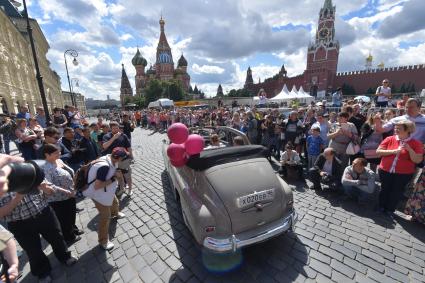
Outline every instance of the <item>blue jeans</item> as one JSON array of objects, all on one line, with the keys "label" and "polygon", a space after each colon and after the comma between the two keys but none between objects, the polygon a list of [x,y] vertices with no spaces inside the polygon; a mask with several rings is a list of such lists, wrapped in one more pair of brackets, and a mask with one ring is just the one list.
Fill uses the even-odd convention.
[{"label": "blue jeans", "polygon": [[357,199],[362,202],[366,201],[370,198],[371,194],[368,193],[363,191],[360,189],[354,186],[348,186],[344,185],[343,187],[345,194],[349,196]]}]

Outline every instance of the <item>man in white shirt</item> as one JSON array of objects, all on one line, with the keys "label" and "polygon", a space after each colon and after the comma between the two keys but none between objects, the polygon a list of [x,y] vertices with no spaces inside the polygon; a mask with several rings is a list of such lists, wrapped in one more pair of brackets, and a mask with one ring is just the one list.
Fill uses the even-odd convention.
[{"label": "man in white shirt", "polygon": [[386,107],[388,106],[388,102],[391,96],[391,89],[389,86],[389,81],[388,79],[384,79],[381,86],[378,87],[375,95],[377,96],[376,105],[378,107]]},{"label": "man in white shirt", "polygon": [[336,157],[336,153],[334,149],[330,148],[326,148],[322,154],[318,157],[313,167],[309,171],[309,179],[313,184],[310,189],[318,190],[322,190],[321,183],[325,184],[334,189],[339,189],[342,175],[342,170],[341,161]]},{"label": "man in white shirt", "polygon": [[110,250],[114,248],[114,244],[109,239],[109,226],[111,217],[120,219],[126,217],[123,213],[119,211],[119,202],[115,194],[118,184],[117,180],[119,180],[123,178],[121,171],[117,170],[118,166],[121,161],[129,156],[129,152],[125,148],[117,147],[113,149],[112,153],[98,159],[89,170],[88,177],[89,187],[83,192],[84,196],[91,198],[99,212],[98,235],[98,240],[101,247],[105,250]]}]

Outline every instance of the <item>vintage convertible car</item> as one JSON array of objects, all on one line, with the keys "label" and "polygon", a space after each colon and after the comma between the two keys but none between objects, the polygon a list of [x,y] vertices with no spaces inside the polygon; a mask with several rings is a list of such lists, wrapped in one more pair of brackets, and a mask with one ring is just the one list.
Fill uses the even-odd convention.
[{"label": "vintage convertible car", "polygon": [[[282,179],[277,176],[266,157],[265,147],[249,144],[248,138],[241,132],[228,127],[219,127],[212,129],[201,129],[196,132],[203,135],[208,147],[210,134],[215,132],[219,135],[223,147],[205,150],[199,155],[190,157],[186,166],[178,168],[171,166],[166,151],[168,141],[164,140],[163,153],[166,168],[172,183],[176,199],[180,203],[184,221],[198,243],[209,250],[218,253],[233,252],[240,248],[270,239],[292,228],[297,220],[297,215],[293,206],[293,197],[291,189]],[[243,138],[245,145],[241,146],[232,146],[234,136],[239,136]]]}]

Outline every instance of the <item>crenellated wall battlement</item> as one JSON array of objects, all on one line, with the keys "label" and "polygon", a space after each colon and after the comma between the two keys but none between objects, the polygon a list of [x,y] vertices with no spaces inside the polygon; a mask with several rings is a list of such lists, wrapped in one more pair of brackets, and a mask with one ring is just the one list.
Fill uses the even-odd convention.
[{"label": "crenellated wall battlement", "polygon": [[408,70],[414,70],[425,69],[425,64],[420,64],[418,65],[413,65],[403,66],[391,67],[379,68],[367,70],[354,71],[342,72],[337,73],[336,76],[358,75],[363,74],[379,73],[386,72],[396,72]]}]

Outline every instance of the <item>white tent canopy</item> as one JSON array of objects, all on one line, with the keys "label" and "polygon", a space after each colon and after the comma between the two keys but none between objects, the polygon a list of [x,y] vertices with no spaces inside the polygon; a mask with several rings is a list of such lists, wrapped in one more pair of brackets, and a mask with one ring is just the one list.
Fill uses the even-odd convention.
[{"label": "white tent canopy", "polygon": [[291,101],[295,99],[296,99],[303,103],[307,103],[307,104],[314,100],[314,98],[304,91],[303,87],[301,86],[297,92],[297,87],[294,85],[291,91],[289,93],[286,83],[283,87],[281,92],[274,97],[270,99],[270,101],[277,102]]},{"label": "white tent canopy", "polygon": [[282,89],[281,92],[274,97],[270,99],[270,101],[275,102],[281,102],[290,100],[294,98],[294,97],[291,96],[289,91],[286,85],[287,84],[285,84]]}]

